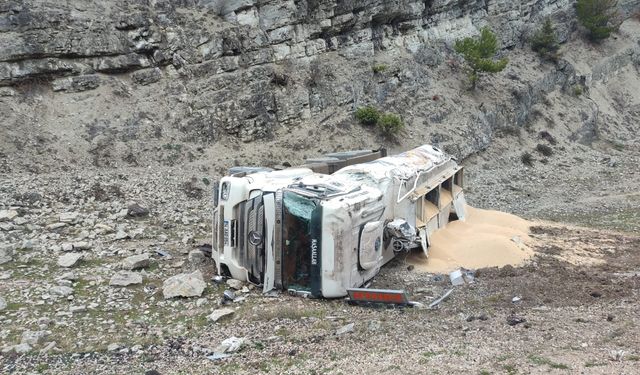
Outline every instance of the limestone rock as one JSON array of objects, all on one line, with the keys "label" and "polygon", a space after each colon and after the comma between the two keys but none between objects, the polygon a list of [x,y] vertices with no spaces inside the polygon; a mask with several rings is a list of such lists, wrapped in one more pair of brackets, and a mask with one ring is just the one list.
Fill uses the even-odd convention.
[{"label": "limestone rock", "polygon": [[163,294],[165,299],[176,297],[192,297],[201,296],[206,286],[203,276],[200,270],[194,272],[189,274],[185,273],[173,276],[163,282]]},{"label": "limestone rock", "polygon": [[57,79],[52,82],[52,87],[53,91],[62,91],[71,93],[74,92],[80,92],[94,89],[98,87],[100,83],[100,78],[95,75],[87,75],[83,76],[67,77],[65,78]]},{"label": "limestone rock", "polygon": [[25,343],[21,344],[13,346],[13,351],[18,354],[24,354],[29,352],[33,349],[29,344]]},{"label": "limestone rock", "polygon": [[231,308],[221,308],[223,309],[218,309],[214,311],[207,317],[209,321],[216,322],[220,319],[226,316],[228,316],[234,314],[235,310]]},{"label": "limestone rock", "polygon": [[199,265],[203,263],[204,263],[206,258],[204,253],[200,250],[193,250],[189,252],[188,256],[188,260],[190,264],[195,265]]},{"label": "limestone rock", "polygon": [[229,287],[236,290],[240,290],[242,289],[244,284],[242,281],[235,279],[228,279],[227,282],[226,282]]},{"label": "limestone rock", "polygon": [[137,284],[141,284],[143,280],[142,276],[138,273],[129,271],[119,271],[111,277],[109,285],[114,286],[127,286]]},{"label": "limestone rock", "polygon": [[0,222],[5,221],[11,221],[18,217],[18,212],[15,210],[0,210]]},{"label": "limestone rock", "polygon": [[63,223],[73,223],[77,221],[80,215],[76,212],[67,212],[59,215],[59,221]]},{"label": "limestone rock", "polygon": [[76,250],[89,250],[93,247],[92,246],[89,242],[84,241],[81,241],[73,243],[73,249]]},{"label": "limestone rock", "polygon": [[127,216],[135,218],[140,217],[144,217],[149,215],[149,209],[142,206],[137,203],[131,203],[127,208]]},{"label": "limestone rock", "polygon": [[59,257],[57,264],[61,267],[69,268],[74,266],[83,258],[83,254],[77,253],[68,253]]},{"label": "limestone rock", "polygon": [[49,292],[52,294],[63,297],[67,297],[74,293],[74,289],[68,286],[55,286],[51,288],[50,288]]},{"label": "limestone rock", "polygon": [[35,346],[39,345],[44,342],[45,338],[52,333],[49,331],[24,331],[21,337],[21,344],[27,344],[31,346]]},{"label": "limestone rock", "polygon": [[9,245],[0,245],[0,265],[12,261],[13,251],[13,247]]},{"label": "limestone rock", "polygon": [[124,259],[121,265],[123,269],[128,270],[134,270],[148,267],[150,264],[150,259],[148,254],[139,254],[141,255],[136,255],[128,257]]}]

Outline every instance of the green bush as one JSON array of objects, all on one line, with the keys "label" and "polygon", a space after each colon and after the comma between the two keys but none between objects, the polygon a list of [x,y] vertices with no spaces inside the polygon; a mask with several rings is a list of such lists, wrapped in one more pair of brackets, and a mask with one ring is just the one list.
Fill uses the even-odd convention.
[{"label": "green bush", "polygon": [[381,73],[387,70],[388,68],[388,66],[384,64],[376,64],[372,66],[372,71],[376,74]]},{"label": "green bush", "polygon": [[542,144],[538,144],[536,147],[536,150],[543,155],[547,157],[553,155],[553,151],[552,148],[546,145]]},{"label": "green bush", "polygon": [[483,72],[494,73],[502,71],[508,63],[508,59],[504,58],[499,60],[493,60],[494,55],[498,52],[498,41],[494,33],[488,27],[484,27],[481,31],[480,37],[474,38],[466,38],[456,41],[454,47],[455,51],[462,54],[469,67],[469,79],[473,89],[475,89],[479,78],[479,73]]},{"label": "green bush", "polygon": [[582,95],[583,91],[582,87],[578,85],[577,85],[573,87],[573,92],[575,96],[579,96]]},{"label": "green bush", "polygon": [[386,136],[394,136],[398,134],[404,127],[402,120],[398,115],[390,113],[386,113],[381,116],[377,125],[381,132]]},{"label": "green bush", "polygon": [[583,26],[589,31],[589,38],[593,41],[600,41],[609,37],[611,33],[617,29],[618,25],[613,25],[618,15],[617,8],[617,0],[578,0],[576,4],[576,11],[579,22]]},{"label": "green bush", "polygon": [[557,59],[557,53],[559,46],[553,25],[550,19],[547,17],[541,29],[535,33],[531,40],[531,44],[532,50],[538,53],[540,57],[553,60]]},{"label": "green bush", "polygon": [[363,125],[372,126],[377,124],[381,116],[380,112],[376,108],[372,106],[366,106],[357,109],[355,115],[358,121]]},{"label": "green bush", "polygon": [[531,167],[533,166],[533,156],[528,152],[524,152],[521,156],[521,162],[525,165]]}]

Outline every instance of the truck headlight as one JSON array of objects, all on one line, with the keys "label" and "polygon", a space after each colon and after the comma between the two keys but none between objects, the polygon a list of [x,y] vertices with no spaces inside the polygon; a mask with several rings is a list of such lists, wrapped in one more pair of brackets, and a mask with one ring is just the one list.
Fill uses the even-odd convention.
[{"label": "truck headlight", "polygon": [[228,182],[224,182],[221,187],[221,200],[228,200],[230,191],[230,185]]}]

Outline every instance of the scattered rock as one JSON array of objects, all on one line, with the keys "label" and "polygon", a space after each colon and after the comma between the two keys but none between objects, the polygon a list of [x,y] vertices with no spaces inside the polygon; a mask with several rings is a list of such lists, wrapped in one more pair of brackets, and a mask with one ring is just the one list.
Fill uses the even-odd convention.
[{"label": "scattered rock", "polygon": [[27,344],[33,347],[39,345],[44,342],[44,339],[52,333],[49,331],[24,331],[21,337],[21,344]]},{"label": "scattered rock", "polygon": [[18,218],[18,212],[15,210],[0,210],[0,222],[7,221],[13,221],[17,216]]},{"label": "scattered rock", "polygon": [[204,263],[206,259],[205,255],[202,251],[198,250],[193,250],[189,252],[188,256],[188,260],[190,264],[195,265],[199,265]]},{"label": "scattered rock", "polygon": [[348,324],[343,326],[336,331],[336,335],[340,336],[341,335],[353,332],[355,324],[354,323],[350,323]]},{"label": "scattered rock", "polygon": [[4,246],[0,245],[0,265],[12,261],[13,252],[13,248],[12,247],[8,245],[4,245]]},{"label": "scattered rock", "polygon": [[197,270],[192,273],[188,274],[185,273],[173,276],[163,282],[163,294],[165,299],[176,297],[190,297],[201,296],[206,286],[203,276],[201,271]]},{"label": "scattered rock", "polygon": [[70,296],[74,292],[73,288],[66,286],[54,286],[49,289],[49,292],[52,294],[64,297],[66,297]]},{"label": "scattered rock", "polygon": [[131,203],[127,208],[127,216],[130,217],[134,218],[145,217],[149,215],[150,211],[146,208],[142,206],[137,203]]},{"label": "scattered rock", "polygon": [[235,313],[235,310],[231,308],[221,308],[223,309],[218,309],[214,311],[207,317],[209,321],[216,322],[222,318],[231,315]]},{"label": "scattered rock", "polygon": [[236,290],[241,290],[244,284],[242,281],[235,279],[228,279],[226,282],[229,287]]},{"label": "scattered rock", "polygon": [[21,343],[21,344],[13,346],[13,351],[18,354],[24,354],[29,352],[33,349],[29,344],[25,343]]},{"label": "scattered rock", "polygon": [[137,284],[141,284],[143,280],[142,276],[138,273],[129,271],[119,271],[111,277],[109,285],[114,286],[123,286],[121,287]]},{"label": "scattered rock", "polygon": [[145,268],[150,265],[150,259],[148,254],[139,254],[141,255],[136,255],[128,257],[124,259],[121,265],[123,269],[128,270],[133,270]]},{"label": "scattered rock", "polygon": [[507,324],[511,326],[514,326],[526,322],[526,319],[522,317],[519,317],[515,315],[511,315],[507,317]]},{"label": "scattered rock", "polygon": [[73,223],[77,221],[80,215],[76,212],[67,212],[59,215],[59,221],[62,223]]},{"label": "scattered rock", "polygon": [[74,281],[78,280],[78,276],[72,271],[71,272],[67,272],[62,275],[59,279],[61,280],[65,280]]},{"label": "scattered rock", "polygon": [[115,236],[115,240],[118,240],[129,239],[130,237],[128,233],[121,229],[119,230],[118,230]]},{"label": "scattered rock", "polygon": [[381,325],[380,321],[376,320],[373,320],[369,322],[368,327],[367,327],[369,331],[371,331],[375,332],[380,330],[381,329]]},{"label": "scattered rock", "polygon": [[79,241],[81,242],[77,242],[73,243],[73,249],[76,250],[89,250],[93,247],[92,246],[89,242],[83,241]]},{"label": "scattered rock", "polygon": [[83,257],[83,254],[77,253],[68,253],[59,257],[57,262],[58,266],[68,268],[75,266]]}]

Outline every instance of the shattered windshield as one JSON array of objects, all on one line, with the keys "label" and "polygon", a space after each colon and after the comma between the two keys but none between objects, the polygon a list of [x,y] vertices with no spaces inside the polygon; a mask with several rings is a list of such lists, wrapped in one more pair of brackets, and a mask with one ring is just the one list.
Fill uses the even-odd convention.
[{"label": "shattered windshield", "polygon": [[306,290],[310,290],[311,260],[311,220],[313,211],[317,208],[316,200],[310,199],[289,191],[285,191],[283,197],[283,283],[285,287],[295,289]]}]

